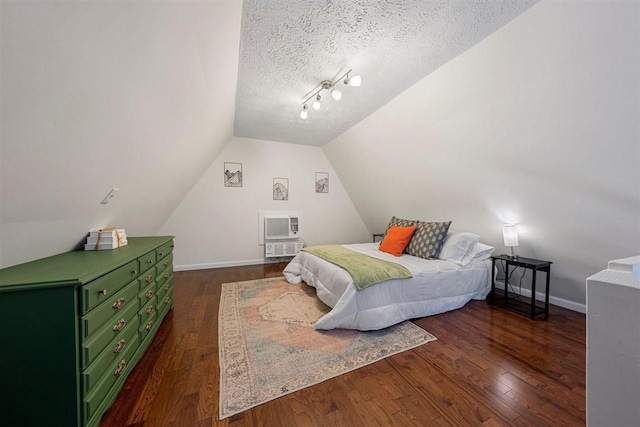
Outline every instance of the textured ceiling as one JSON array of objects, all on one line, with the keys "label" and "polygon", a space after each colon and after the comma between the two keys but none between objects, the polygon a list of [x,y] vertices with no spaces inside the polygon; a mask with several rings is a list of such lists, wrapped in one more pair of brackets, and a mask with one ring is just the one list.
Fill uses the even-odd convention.
[{"label": "textured ceiling", "polygon": [[[236,97],[235,136],[321,146],[332,140],[434,70],[463,52],[529,8],[540,0],[452,0],[448,1],[400,0],[378,1],[360,0],[244,0],[243,5],[239,70]],[[309,118],[303,121],[299,115],[303,101],[324,79],[333,81],[350,69],[362,77],[362,87],[356,88],[339,83],[344,96],[337,102],[324,90],[322,108],[317,112],[309,108]]]}]

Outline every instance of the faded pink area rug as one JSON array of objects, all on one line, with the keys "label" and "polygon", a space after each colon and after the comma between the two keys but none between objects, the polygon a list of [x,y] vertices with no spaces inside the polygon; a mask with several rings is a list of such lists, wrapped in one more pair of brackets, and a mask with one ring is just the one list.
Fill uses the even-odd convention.
[{"label": "faded pink area rug", "polygon": [[316,297],[314,289],[306,284],[298,285],[289,284],[284,278],[275,278],[223,284],[219,312],[220,408],[219,418],[223,419],[258,405],[375,362],[384,358],[435,340],[434,336],[408,321],[377,331],[362,332],[353,330],[337,329],[328,331],[314,330],[314,323],[331,309]]}]

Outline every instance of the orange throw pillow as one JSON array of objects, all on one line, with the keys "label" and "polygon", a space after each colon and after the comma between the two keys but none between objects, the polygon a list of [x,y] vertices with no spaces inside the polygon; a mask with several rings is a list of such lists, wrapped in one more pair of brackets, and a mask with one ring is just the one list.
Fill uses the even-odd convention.
[{"label": "orange throw pillow", "polygon": [[380,251],[386,252],[398,257],[402,254],[405,248],[409,243],[417,227],[415,226],[405,227],[391,226],[379,247]]}]

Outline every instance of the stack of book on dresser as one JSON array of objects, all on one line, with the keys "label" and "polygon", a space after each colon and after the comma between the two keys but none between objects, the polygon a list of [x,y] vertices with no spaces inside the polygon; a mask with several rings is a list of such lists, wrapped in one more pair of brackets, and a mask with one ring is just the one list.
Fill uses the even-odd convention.
[{"label": "stack of book on dresser", "polygon": [[104,229],[90,230],[85,246],[85,250],[106,250],[115,249],[127,245],[127,241],[126,234],[124,229],[108,228]]}]

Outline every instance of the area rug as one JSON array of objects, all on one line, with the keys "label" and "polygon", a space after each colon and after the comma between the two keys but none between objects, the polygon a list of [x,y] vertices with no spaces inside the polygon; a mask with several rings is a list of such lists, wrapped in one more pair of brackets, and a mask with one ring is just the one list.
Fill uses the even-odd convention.
[{"label": "area rug", "polygon": [[435,340],[434,336],[408,321],[379,331],[364,332],[340,329],[324,331],[314,329],[314,323],[331,309],[317,298],[313,288],[305,284],[293,285],[280,278],[275,278],[223,284],[219,312],[220,408],[219,418],[223,419],[266,402],[378,361],[384,358]]}]

